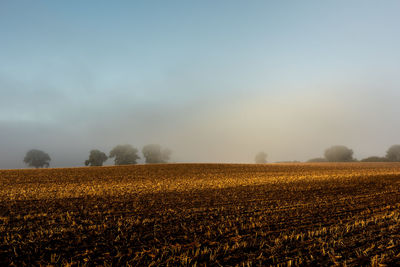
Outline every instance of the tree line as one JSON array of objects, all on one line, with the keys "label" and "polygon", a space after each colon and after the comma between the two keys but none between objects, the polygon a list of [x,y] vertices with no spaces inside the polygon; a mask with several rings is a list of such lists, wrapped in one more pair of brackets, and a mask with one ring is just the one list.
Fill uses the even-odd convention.
[{"label": "tree line", "polygon": [[[341,145],[337,145],[326,149],[324,152],[324,157],[320,157],[311,159],[306,162],[358,162],[358,160],[353,157],[353,150]],[[400,162],[400,145],[392,145],[387,151],[385,157],[373,156],[368,157],[359,161],[362,162]],[[267,163],[267,154],[264,152],[259,152],[255,157],[255,163],[260,164]],[[291,161],[294,162],[299,162],[297,161]]]},{"label": "tree line", "polygon": [[[106,160],[113,157],[115,165],[122,165],[137,164],[137,160],[140,159],[139,152],[136,148],[131,145],[127,144],[125,145],[118,145],[113,148],[110,152],[108,156],[103,152],[97,149],[94,149],[89,152],[89,158],[83,163],[87,166],[102,166]],[[169,161],[172,151],[167,148],[163,148],[157,144],[151,144],[145,145],[142,149],[142,153],[144,157],[147,164],[163,163],[167,163]],[[25,157],[24,162],[29,166],[37,168],[45,167],[49,167],[51,159],[49,155],[45,152],[41,150],[36,149],[32,149],[27,152]]]},{"label": "tree line", "polygon": [[[95,149],[90,151],[88,159],[83,163],[87,166],[102,166],[106,160],[113,157],[115,165],[120,165],[137,164],[137,160],[140,159],[138,149],[128,144],[126,145],[118,145],[111,150],[108,156],[102,151]],[[345,146],[337,145],[329,148],[324,151],[324,157],[314,158],[307,161],[308,162],[357,162],[358,160],[353,157],[353,150]],[[170,160],[171,150],[167,148],[163,148],[157,144],[150,144],[142,147],[142,153],[147,164],[160,163],[166,163]],[[51,159],[49,155],[43,151],[35,149],[32,149],[25,154],[24,162],[29,166],[38,168],[43,167],[49,167]],[[387,151],[385,157],[372,156],[359,160],[362,162],[400,162],[400,145],[392,145]],[[267,163],[267,154],[264,152],[259,152],[255,158],[255,163],[259,164],[263,164]]]},{"label": "tree line", "polygon": [[393,145],[386,151],[386,155],[383,157],[376,156],[372,156],[359,160],[353,157],[353,150],[348,148],[345,146],[337,145],[339,146],[333,146],[329,148],[324,151],[324,158],[314,158],[307,161],[310,162],[358,162],[356,161],[365,162],[400,162],[400,145]]}]

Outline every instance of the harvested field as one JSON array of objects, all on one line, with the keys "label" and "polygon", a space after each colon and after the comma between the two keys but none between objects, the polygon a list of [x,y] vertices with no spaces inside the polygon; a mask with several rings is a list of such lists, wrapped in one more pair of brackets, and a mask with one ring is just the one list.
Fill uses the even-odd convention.
[{"label": "harvested field", "polygon": [[177,164],[26,170],[0,170],[0,265],[64,265],[75,266],[90,265],[175,266],[179,265],[240,266],[317,264],[321,265],[345,264],[351,266],[389,264],[400,264],[400,163],[318,163],[314,164],[271,164],[263,165],[241,164]]}]

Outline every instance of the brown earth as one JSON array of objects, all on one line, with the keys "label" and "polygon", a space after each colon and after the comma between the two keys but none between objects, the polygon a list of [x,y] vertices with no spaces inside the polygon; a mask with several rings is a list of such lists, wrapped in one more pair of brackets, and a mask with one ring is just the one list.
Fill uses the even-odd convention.
[{"label": "brown earth", "polygon": [[24,170],[0,170],[0,265],[89,265],[175,266],[180,265],[216,266],[303,265],[358,265],[400,264],[400,163],[322,163],[304,164],[176,164]]}]

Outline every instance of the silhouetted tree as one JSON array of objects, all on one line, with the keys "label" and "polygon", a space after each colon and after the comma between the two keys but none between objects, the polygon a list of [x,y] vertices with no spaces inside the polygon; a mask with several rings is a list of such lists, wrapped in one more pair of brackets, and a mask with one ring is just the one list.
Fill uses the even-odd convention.
[{"label": "silhouetted tree", "polygon": [[145,162],[148,163],[167,163],[170,158],[171,153],[172,153],[170,149],[167,148],[163,149],[160,145],[156,144],[150,144],[143,147],[142,152],[145,158]]},{"label": "silhouetted tree", "polygon": [[388,150],[386,154],[386,157],[389,161],[398,162],[400,161],[400,145],[392,145]]},{"label": "silhouetted tree", "polygon": [[327,162],[327,159],[323,158],[311,158],[313,159],[309,159],[307,162],[311,163],[316,162]]},{"label": "silhouetted tree", "polygon": [[390,161],[386,158],[385,157],[371,156],[372,157],[368,157],[361,160],[361,162],[386,162]]},{"label": "silhouetted tree", "polygon": [[85,165],[88,166],[88,165],[93,166],[102,166],[104,162],[108,159],[107,155],[103,152],[100,151],[96,149],[90,151],[89,159],[85,161]]},{"label": "silhouetted tree", "polygon": [[333,146],[327,149],[326,148],[324,155],[327,161],[332,162],[349,162],[354,161],[353,156],[353,151],[350,149],[344,146]]},{"label": "silhouetted tree", "polygon": [[267,163],[267,154],[264,152],[260,152],[256,154],[255,159],[255,163],[258,164],[263,164]]},{"label": "silhouetted tree", "polygon": [[138,151],[138,150],[130,145],[118,145],[111,150],[110,153],[109,157],[112,158],[116,157],[115,158],[115,165],[137,164],[137,159],[141,158],[137,155]]},{"label": "silhouetted tree", "polygon": [[46,153],[40,150],[35,149],[31,149],[33,150],[28,151],[25,156],[24,161],[27,165],[37,168],[44,167],[49,167],[49,163],[51,160],[50,156]]}]

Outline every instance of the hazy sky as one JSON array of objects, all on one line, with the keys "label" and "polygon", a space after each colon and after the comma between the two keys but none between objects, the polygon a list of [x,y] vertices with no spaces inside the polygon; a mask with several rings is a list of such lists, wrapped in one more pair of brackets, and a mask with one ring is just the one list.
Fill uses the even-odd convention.
[{"label": "hazy sky", "polygon": [[127,143],[139,148],[148,143],[158,143],[173,150],[172,160],[178,162],[252,162],[256,153],[263,150],[268,154],[268,161],[303,160],[322,155],[325,148],[339,143],[353,149],[357,158],[373,155],[384,155],[389,146],[400,142],[400,51],[400,1],[319,1],[117,1],[23,1],[1,0],[0,9],[0,168],[24,168],[22,160],[27,150],[37,148],[48,152],[52,159],[51,166],[82,166],[90,149],[97,148],[108,153],[113,146]]}]

